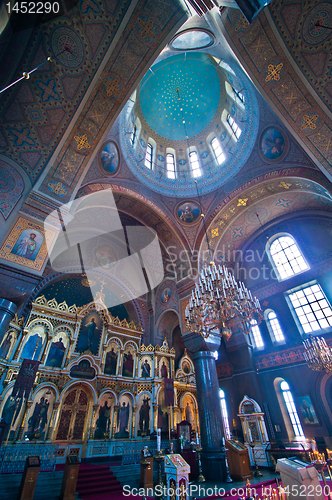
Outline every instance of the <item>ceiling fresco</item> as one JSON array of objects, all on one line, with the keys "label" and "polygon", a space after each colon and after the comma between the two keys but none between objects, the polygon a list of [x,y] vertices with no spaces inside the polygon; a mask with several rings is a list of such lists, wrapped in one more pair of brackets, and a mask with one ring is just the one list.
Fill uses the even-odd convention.
[{"label": "ceiling fresco", "polygon": [[[306,0],[299,2],[291,2],[283,0],[277,2],[273,2],[269,7],[273,19],[294,61],[305,75],[312,87],[312,91],[317,94],[328,108],[332,112],[332,82],[331,77],[332,65],[331,42],[331,30],[327,28],[332,26],[332,3],[325,1],[317,3],[313,6],[313,2]],[[319,22],[323,27],[317,26]]]},{"label": "ceiling fresco", "polygon": [[[229,43],[237,56],[252,77],[257,87],[285,120],[288,127],[296,137],[302,141],[313,159],[330,174],[332,173],[332,147],[331,140],[332,122],[329,113],[325,112],[325,108],[319,105],[317,98],[321,102],[323,83],[319,85],[316,93],[306,74],[307,69],[294,65],[294,61],[284,49],[282,44],[284,40],[279,38],[280,32],[276,35],[275,23],[268,12],[263,12],[249,25],[241,13],[231,9],[222,12],[222,29]],[[322,10],[309,11],[309,2],[294,3],[276,2],[280,5],[285,5],[285,11],[293,9],[295,18],[291,16],[289,22],[293,24],[293,42],[297,32],[297,20],[302,13],[302,4],[308,7],[301,18],[303,23],[302,36],[306,33],[309,41],[310,29],[313,30],[317,14],[326,8],[330,8],[330,2],[325,2]],[[294,51],[299,51],[298,57],[303,58],[304,53],[299,50],[306,43],[302,40],[293,44]],[[312,53],[316,50],[311,47],[307,54],[312,60]],[[286,46],[289,33],[285,29],[284,33]],[[319,64],[320,56],[316,54],[316,64]],[[330,77],[326,75],[326,85]],[[324,34],[322,42],[326,43]],[[324,2],[315,4],[318,6]],[[310,48],[307,42],[306,47]],[[299,68],[301,72],[299,77]]]},{"label": "ceiling fresco", "polygon": [[[34,29],[33,35],[28,44],[20,48],[20,57],[15,43],[9,44],[2,63],[2,68],[12,65],[12,60],[16,61],[17,72],[12,81],[21,76],[23,70],[31,70],[45,62],[28,80],[24,80],[1,94],[0,107],[1,120],[0,125],[0,153],[13,157],[28,174],[33,183],[43,170],[67,128],[103,58],[121,25],[130,4],[130,0],[121,0],[121,2],[94,3],[89,7],[87,3],[82,3],[67,16],[55,19]],[[52,62],[46,62],[49,56],[53,57]],[[11,83],[2,79],[3,85]]]},{"label": "ceiling fresco", "polygon": [[185,140],[193,137],[202,132],[213,118],[217,110],[219,102],[221,85],[216,67],[208,56],[200,53],[191,53],[187,55],[175,55],[154,65],[152,75],[149,71],[143,79],[139,87],[139,103],[143,116],[152,129],[160,136],[174,141]]}]

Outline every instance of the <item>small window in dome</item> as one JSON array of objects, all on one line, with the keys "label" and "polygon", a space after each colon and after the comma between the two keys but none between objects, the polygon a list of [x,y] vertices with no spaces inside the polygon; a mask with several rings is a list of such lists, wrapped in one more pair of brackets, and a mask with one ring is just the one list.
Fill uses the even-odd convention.
[{"label": "small window in dome", "polygon": [[243,93],[242,92],[237,90],[233,87],[232,88],[232,89],[237,98],[243,103],[245,102],[245,98]]},{"label": "small window in dome", "polygon": [[217,138],[215,137],[214,137],[211,142],[211,145],[214,152],[217,163],[220,165],[225,161],[225,156]]},{"label": "small window in dome", "polygon": [[137,130],[137,128],[135,124],[132,131],[131,140],[131,145],[133,146],[135,145]]},{"label": "small window in dome", "polygon": [[145,167],[146,167],[151,170],[152,168],[152,161],[153,149],[151,144],[149,142],[147,145],[145,159]]},{"label": "small window in dome", "polygon": [[242,131],[230,114],[228,114],[227,117],[227,122],[232,130],[236,139],[236,141],[238,140],[240,136]]},{"label": "small window in dome", "polygon": [[169,152],[166,156],[166,160],[167,176],[168,178],[175,179],[175,162],[174,155],[170,153]]},{"label": "small window in dome", "polygon": [[201,176],[201,172],[200,165],[198,160],[198,156],[196,151],[193,151],[189,153],[189,158],[192,171],[192,174],[194,178]]},{"label": "small window in dome", "polygon": [[224,69],[230,73],[234,75],[235,75],[235,72],[233,70],[225,61],[221,60],[220,59],[213,56],[213,57],[220,67]]}]

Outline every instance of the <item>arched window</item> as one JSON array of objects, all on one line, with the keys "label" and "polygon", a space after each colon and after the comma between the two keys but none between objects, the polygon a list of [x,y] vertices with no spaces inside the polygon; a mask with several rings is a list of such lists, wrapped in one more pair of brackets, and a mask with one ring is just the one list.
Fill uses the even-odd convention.
[{"label": "arched window", "polygon": [[173,154],[169,153],[167,153],[166,157],[166,161],[167,177],[173,179],[175,179],[175,159]]},{"label": "arched window", "polygon": [[211,141],[211,146],[215,155],[216,160],[218,165],[221,165],[225,160],[225,156],[217,138],[215,136]]},{"label": "arched window", "polygon": [[268,250],[268,254],[272,260],[272,263],[280,280],[284,280],[310,269],[304,258],[297,244],[292,236],[287,234],[284,234],[273,239],[272,242],[268,242],[269,247]]},{"label": "arched window", "polygon": [[304,437],[304,433],[300,421],[295,405],[293,397],[288,384],[286,381],[281,381],[280,386],[281,392],[286,406],[293,429],[294,433],[296,437]]},{"label": "arched window", "polygon": [[226,120],[230,127],[234,135],[234,137],[236,141],[238,140],[240,136],[242,131],[230,114],[228,114]]},{"label": "arched window", "polygon": [[201,171],[197,153],[196,151],[191,151],[189,154],[189,158],[192,172],[192,176],[195,178],[200,176],[201,175]]},{"label": "arched window", "polygon": [[219,392],[220,396],[220,400],[222,416],[223,422],[225,439],[230,439],[231,437],[229,425],[228,414],[226,405],[225,394],[224,392],[221,388]]},{"label": "arched window", "polygon": [[278,319],[276,313],[272,310],[270,310],[266,312],[265,316],[267,321],[267,325],[271,335],[273,341],[276,342],[284,343],[285,342],[285,338]]},{"label": "arched window", "polygon": [[253,342],[255,348],[263,348],[264,346],[264,344],[262,336],[259,328],[255,319],[252,319],[251,322],[252,328],[251,326],[251,331]]},{"label": "arched window", "polygon": [[145,167],[146,167],[151,170],[152,168],[153,146],[152,148],[152,145],[149,143],[148,142],[146,149],[145,160],[145,164],[144,162]]}]

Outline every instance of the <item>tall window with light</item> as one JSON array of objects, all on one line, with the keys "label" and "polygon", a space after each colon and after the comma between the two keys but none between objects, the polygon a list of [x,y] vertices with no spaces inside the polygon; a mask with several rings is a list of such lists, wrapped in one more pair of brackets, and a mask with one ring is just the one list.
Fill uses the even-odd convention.
[{"label": "tall window with light", "polygon": [[175,159],[173,154],[169,153],[166,156],[166,161],[167,177],[173,179],[175,179]]},{"label": "tall window with light", "polygon": [[235,140],[237,141],[239,138],[242,132],[241,128],[240,128],[230,114],[228,114],[226,119],[234,135]]},{"label": "tall window with light", "polygon": [[279,280],[284,280],[310,269],[296,242],[291,235],[286,234],[276,237],[269,245],[268,254],[277,273]]},{"label": "tall window with light", "polygon": [[192,176],[195,178],[200,176],[201,175],[201,171],[197,153],[196,151],[193,151],[189,153],[189,158],[192,172]]},{"label": "tall window with light", "polygon": [[270,310],[267,314],[266,316],[268,328],[269,328],[272,338],[273,341],[276,342],[284,343],[285,342],[285,338],[278,319],[276,314],[274,311]]},{"label": "tall window with light", "polygon": [[332,309],[330,304],[324,294],[320,284],[315,283],[308,286],[304,286],[296,291],[288,294],[288,298],[290,302],[304,333],[309,333],[323,329],[332,327]]},{"label": "tall window with light", "polygon": [[223,422],[225,439],[230,439],[231,437],[229,425],[228,415],[224,391],[221,388],[219,391],[220,396],[220,400],[222,416]]},{"label": "tall window with light", "polygon": [[216,160],[217,164],[220,165],[225,161],[225,156],[217,138],[215,137],[214,137],[211,142],[211,146],[213,150]]},{"label": "tall window with light", "polygon": [[144,162],[145,167],[146,167],[151,170],[152,169],[152,165],[153,149],[150,143],[148,143],[146,149],[145,160],[145,164]]},{"label": "tall window with light", "polygon": [[258,325],[256,320],[254,319],[252,319],[250,323],[251,323],[251,334],[253,342],[253,347],[260,349],[264,348],[264,342]]},{"label": "tall window with light", "polygon": [[280,383],[280,387],[282,394],[286,407],[293,429],[294,433],[297,438],[301,438],[305,436],[300,421],[295,405],[294,401],[289,385],[285,380]]}]

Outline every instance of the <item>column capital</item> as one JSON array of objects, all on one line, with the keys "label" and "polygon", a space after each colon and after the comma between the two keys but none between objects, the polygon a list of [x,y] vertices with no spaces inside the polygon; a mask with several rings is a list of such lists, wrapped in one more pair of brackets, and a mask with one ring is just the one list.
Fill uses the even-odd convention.
[{"label": "column capital", "polygon": [[220,346],[221,342],[221,337],[216,335],[210,334],[208,338],[204,338],[199,333],[193,332],[190,332],[183,334],[182,339],[186,348],[191,352],[195,353],[201,351],[208,351],[213,352],[218,350]]}]

